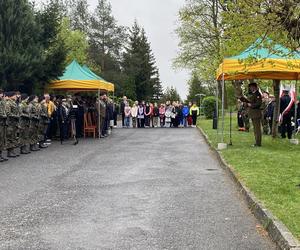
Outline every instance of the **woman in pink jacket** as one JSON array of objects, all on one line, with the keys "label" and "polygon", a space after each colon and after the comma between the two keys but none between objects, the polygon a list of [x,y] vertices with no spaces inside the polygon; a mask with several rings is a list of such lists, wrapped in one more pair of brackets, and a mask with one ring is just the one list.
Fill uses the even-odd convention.
[{"label": "woman in pink jacket", "polygon": [[164,127],[165,123],[165,108],[164,104],[161,104],[159,110],[160,124],[161,127]]}]

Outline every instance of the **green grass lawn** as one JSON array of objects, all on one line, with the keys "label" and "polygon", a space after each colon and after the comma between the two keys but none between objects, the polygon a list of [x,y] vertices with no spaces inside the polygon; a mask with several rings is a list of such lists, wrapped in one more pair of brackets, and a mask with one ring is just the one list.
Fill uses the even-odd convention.
[{"label": "green grass lawn", "polygon": [[[278,218],[282,221],[297,238],[300,239],[300,149],[300,145],[293,145],[286,139],[274,139],[270,136],[264,136],[262,148],[252,148],[251,145],[254,144],[254,138],[253,131],[248,132],[238,132],[237,127],[236,114],[233,118],[233,131],[232,136],[233,146],[229,146],[226,150],[220,152],[224,158],[234,169],[237,173],[239,177],[263,204],[267,208]],[[213,146],[216,147],[217,143],[217,131],[212,129],[212,120],[205,120],[202,118],[198,123],[208,136]],[[225,126],[225,142],[229,144],[229,117],[226,117]]]}]

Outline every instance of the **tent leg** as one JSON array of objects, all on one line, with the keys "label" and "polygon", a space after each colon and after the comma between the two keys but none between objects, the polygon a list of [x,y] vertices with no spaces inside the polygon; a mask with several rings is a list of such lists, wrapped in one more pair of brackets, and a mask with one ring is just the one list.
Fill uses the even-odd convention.
[{"label": "tent leg", "polygon": [[224,118],[225,120],[224,114],[225,116],[224,111],[224,102],[225,98],[224,93],[224,88],[225,82],[224,78],[224,74],[223,72],[222,79],[222,132],[221,143],[224,143]]},{"label": "tent leg", "polygon": [[101,109],[100,100],[100,89],[98,89],[98,137],[100,140],[101,134],[101,120],[100,113]]},{"label": "tent leg", "polygon": [[216,121],[217,125],[217,144],[219,141],[219,84],[217,80],[216,85],[216,117],[217,123]]},{"label": "tent leg", "polygon": [[295,85],[295,101],[294,103],[295,107],[295,111],[294,118],[295,126],[294,131],[295,131],[294,135],[294,139],[296,139],[297,127],[298,123],[297,122],[297,112],[298,114],[297,109],[298,109],[297,100],[297,94],[298,90],[297,92],[298,79],[297,78]]}]

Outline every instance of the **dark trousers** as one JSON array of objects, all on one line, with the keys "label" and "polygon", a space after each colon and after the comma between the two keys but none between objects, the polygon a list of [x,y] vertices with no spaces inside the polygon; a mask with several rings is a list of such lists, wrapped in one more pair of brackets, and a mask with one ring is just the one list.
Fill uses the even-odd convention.
[{"label": "dark trousers", "polygon": [[59,122],[60,136],[60,140],[61,142],[65,140],[66,138],[67,140],[68,134],[68,124],[67,122],[61,123],[63,122]]},{"label": "dark trousers", "polygon": [[197,112],[195,111],[192,112],[192,117],[193,125],[196,125],[197,123]]},{"label": "dark trousers", "polygon": [[114,110],[113,116],[114,122],[114,126],[117,126],[117,121],[118,113],[115,111]]},{"label": "dark trousers", "polygon": [[262,138],[261,120],[260,118],[259,118],[255,118],[257,119],[252,119],[253,127],[254,129],[255,143],[257,146],[261,146]]},{"label": "dark trousers", "polygon": [[138,128],[144,128],[145,126],[145,119],[138,118]]},{"label": "dark trousers", "polygon": [[122,112],[122,125],[124,128],[125,124],[125,114],[126,113]]},{"label": "dark trousers", "polygon": [[291,120],[291,116],[287,115],[288,116],[283,116],[283,120],[281,126],[281,134],[282,138],[286,138],[286,132],[288,136],[288,139],[291,139],[292,137],[292,129]]},{"label": "dark trousers", "polygon": [[145,126],[149,127],[150,125],[150,116],[145,116]]}]

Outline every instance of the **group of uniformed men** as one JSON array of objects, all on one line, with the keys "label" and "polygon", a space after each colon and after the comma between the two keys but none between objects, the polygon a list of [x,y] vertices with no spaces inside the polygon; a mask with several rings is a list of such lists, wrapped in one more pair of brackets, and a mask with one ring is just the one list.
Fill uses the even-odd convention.
[{"label": "group of uniformed men", "polygon": [[9,160],[3,155],[3,151],[7,150],[7,157],[12,158],[17,157],[21,154],[28,154],[32,151],[37,151],[41,148],[46,148],[45,142],[45,132],[49,122],[46,102],[44,97],[38,97],[34,95],[30,96],[13,91],[4,93],[5,92],[0,88],[0,162]]}]

